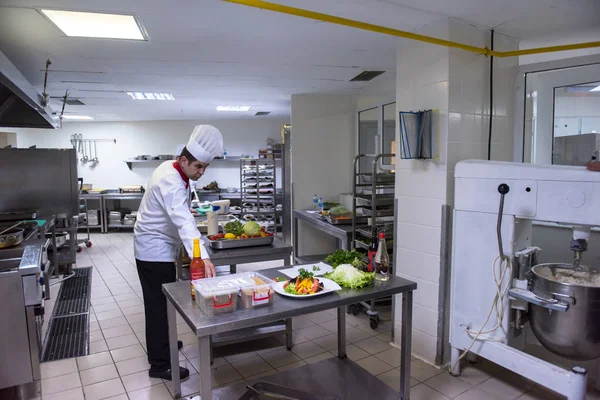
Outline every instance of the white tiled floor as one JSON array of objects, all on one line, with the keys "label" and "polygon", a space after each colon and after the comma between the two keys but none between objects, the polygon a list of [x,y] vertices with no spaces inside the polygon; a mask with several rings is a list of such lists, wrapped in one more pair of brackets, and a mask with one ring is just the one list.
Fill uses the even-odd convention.
[{"label": "white tiled floor", "polygon": [[[105,235],[97,234],[92,235],[93,247],[78,254],[78,267],[93,266],[90,355],[76,359],[64,360],[42,364],[43,400],[102,400],[166,400],[171,399],[169,382],[149,378],[147,374],[148,364],[146,359],[144,318],[141,289],[134,263],[132,233],[113,233]],[[274,340],[265,349],[216,358],[213,367],[213,388],[287,370],[335,356],[337,345],[336,311],[326,311],[294,319],[294,349],[290,352]],[[411,400],[496,400],[509,399],[532,400],[552,400],[561,398],[499,367],[484,362],[466,366],[460,378],[452,378],[445,372],[413,358],[412,363]],[[389,345],[391,323],[382,323],[376,331],[370,329],[367,315],[347,316],[347,356],[394,389],[399,390],[400,351]],[[182,386],[186,396],[199,390],[199,378],[197,374],[199,350],[193,335],[180,318],[178,328],[180,338],[186,344],[180,353],[180,364],[188,367],[192,375]],[[238,266],[239,271],[254,269],[257,265],[249,264]],[[600,399],[598,393],[590,393],[588,399]],[[58,286],[53,286],[53,294],[57,294]],[[265,263],[276,267],[278,263]]]}]

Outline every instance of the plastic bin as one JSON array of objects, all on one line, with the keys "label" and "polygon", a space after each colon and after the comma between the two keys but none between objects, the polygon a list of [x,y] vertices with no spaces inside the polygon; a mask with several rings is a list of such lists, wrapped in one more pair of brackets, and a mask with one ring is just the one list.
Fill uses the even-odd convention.
[{"label": "plastic bin", "polygon": [[[240,299],[240,306],[246,308],[254,308],[273,304],[275,296],[274,295],[274,289],[275,281],[265,276],[255,272],[249,272],[242,275],[248,277],[252,281],[251,285],[242,286],[239,293]],[[257,283],[255,279],[262,281],[262,284]]]},{"label": "plastic bin", "polygon": [[231,276],[203,279],[192,281],[194,287],[196,303],[203,313],[210,316],[223,313],[233,312],[237,309],[239,288],[243,285],[249,285],[252,278],[241,279],[233,275]]}]

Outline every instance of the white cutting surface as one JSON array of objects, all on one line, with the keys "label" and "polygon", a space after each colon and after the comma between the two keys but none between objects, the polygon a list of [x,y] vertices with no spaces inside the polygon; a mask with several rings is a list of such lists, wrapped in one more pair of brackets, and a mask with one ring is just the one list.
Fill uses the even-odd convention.
[{"label": "white cutting surface", "polygon": [[[333,271],[333,268],[329,265],[322,262],[317,263],[307,264],[297,265],[291,268],[282,269],[278,271],[291,278],[296,278],[299,274],[299,269],[303,268],[312,273],[316,276],[321,276],[325,274]],[[319,271],[313,271],[313,266],[319,266]]]}]

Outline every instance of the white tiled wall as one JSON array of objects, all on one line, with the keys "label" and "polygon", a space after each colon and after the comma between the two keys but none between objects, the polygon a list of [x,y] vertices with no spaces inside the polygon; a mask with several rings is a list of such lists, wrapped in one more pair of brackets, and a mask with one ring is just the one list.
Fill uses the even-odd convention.
[{"label": "white tiled wall", "polygon": [[[436,350],[438,309],[441,205],[445,203],[447,195],[447,153],[449,77],[449,50],[444,47],[414,42],[403,42],[398,50],[397,73],[397,111],[411,111],[427,109],[436,109],[439,114],[439,119],[434,125],[434,132],[439,131],[438,159],[427,161],[397,159],[396,170],[396,197],[398,201],[398,224],[396,272],[398,275],[417,282],[418,288],[414,296],[413,355],[434,363]],[[448,37],[449,22],[445,20],[427,28],[423,33],[439,37]],[[398,300],[396,309],[395,324],[398,329],[401,319],[401,308]]]},{"label": "white tiled wall", "polygon": [[[439,158],[432,160],[396,160],[396,190],[398,226],[396,271],[398,275],[417,282],[418,288],[414,295],[412,354],[430,363],[435,363],[438,338],[440,275],[441,214],[443,204],[453,204],[454,192],[454,168],[457,162],[464,159],[487,158],[489,113],[489,59],[465,51],[415,42],[403,42],[398,50],[397,73],[397,111],[432,109],[439,111],[439,120],[434,127],[434,133],[439,132]],[[495,59],[494,64],[494,116],[492,136],[492,160],[512,160],[512,117],[514,85],[517,71],[517,59]],[[445,20],[427,27],[422,33],[482,47],[489,46],[489,33],[458,21]],[[517,40],[497,34],[495,38],[495,48],[500,50],[517,49]],[[398,329],[401,322],[401,308],[398,300],[394,325]]]}]

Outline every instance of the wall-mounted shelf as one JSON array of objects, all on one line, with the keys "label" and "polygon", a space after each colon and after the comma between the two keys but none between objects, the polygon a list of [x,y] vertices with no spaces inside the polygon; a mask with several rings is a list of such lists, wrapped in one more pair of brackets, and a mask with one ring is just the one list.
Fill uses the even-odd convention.
[{"label": "wall-mounted shelf", "polygon": [[[133,166],[137,166],[146,167],[156,165],[166,161],[176,161],[174,160],[140,160],[131,159],[127,160],[124,160],[130,170],[132,170]],[[241,158],[240,156],[228,156],[227,159],[217,158],[213,159],[212,163],[220,163],[235,162],[239,162]]]}]

